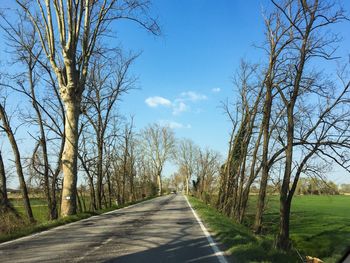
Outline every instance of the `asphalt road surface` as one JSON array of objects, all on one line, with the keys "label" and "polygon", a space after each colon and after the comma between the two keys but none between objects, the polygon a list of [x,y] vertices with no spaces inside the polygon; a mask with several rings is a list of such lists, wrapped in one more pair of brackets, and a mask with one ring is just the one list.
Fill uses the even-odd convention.
[{"label": "asphalt road surface", "polygon": [[129,263],[158,262],[201,262],[206,263],[219,262],[219,258],[215,254],[201,228],[188,205],[184,196],[174,194],[153,199],[136,205],[97,216],[67,225],[58,227],[35,235],[6,243],[0,245],[0,262],[125,262]]}]

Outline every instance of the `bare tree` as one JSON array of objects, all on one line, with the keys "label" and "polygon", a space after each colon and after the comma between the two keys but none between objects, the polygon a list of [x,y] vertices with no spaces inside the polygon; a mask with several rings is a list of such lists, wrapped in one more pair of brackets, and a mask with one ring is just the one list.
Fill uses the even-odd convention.
[{"label": "bare tree", "polygon": [[112,21],[119,19],[128,19],[136,22],[152,33],[159,34],[159,28],[154,20],[148,15],[148,2],[141,1],[118,1],[114,0],[94,1],[67,1],[64,5],[63,1],[39,0],[35,5],[31,2],[16,0],[21,9],[28,15],[38,34],[44,52],[47,57],[59,83],[60,95],[65,107],[65,141],[62,159],[62,168],[64,176],[62,195],[61,215],[66,216],[76,213],[77,156],[78,146],[78,123],[82,97],[85,87],[90,59],[96,50],[96,44],[107,31]]},{"label": "bare tree", "polygon": [[156,179],[158,186],[158,195],[162,195],[162,174],[165,163],[173,153],[175,144],[175,140],[173,131],[168,127],[163,127],[158,124],[149,124],[141,133],[141,141],[145,154],[147,154],[151,162],[152,167],[155,174]]},{"label": "bare tree", "polygon": [[[12,51],[14,62],[19,63],[24,66],[24,73],[17,73],[13,76],[9,76],[10,82],[5,86],[25,95],[33,106],[34,114],[31,111],[22,113],[24,121],[30,125],[34,125],[38,127],[39,133],[38,137],[32,135],[36,142],[31,160],[31,168],[35,171],[33,177],[40,177],[48,206],[48,219],[55,219],[58,217],[57,200],[56,190],[58,177],[61,170],[60,162],[64,145],[64,132],[62,131],[64,126],[64,111],[62,103],[59,96],[55,80],[46,61],[42,56],[42,50],[34,26],[27,23],[28,19],[23,15],[19,15],[20,23],[15,25],[11,24],[5,16],[1,16],[5,24],[0,26],[6,34],[6,38],[9,42],[8,44]],[[55,170],[49,162],[49,149],[51,145],[47,142],[55,140],[52,138],[48,138],[47,133],[51,131],[57,136],[60,142],[60,146],[58,152],[58,162]],[[38,94],[40,86],[48,86],[53,88],[53,96],[49,95],[49,99],[45,98],[42,94]],[[61,115],[57,114],[61,111]],[[54,107],[53,111],[50,110]]]},{"label": "bare tree", "polygon": [[272,0],[278,11],[283,17],[283,18],[291,27],[289,34],[293,36],[292,46],[289,50],[289,55],[285,58],[284,67],[286,71],[283,83],[276,85],[280,96],[286,108],[287,122],[287,129],[286,134],[287,142],[285,152],[285,166],[280,195],[280,225],[277,243],[277,247],[286,251],[290,246],[289,235],[289,224],[290,204],[288,201],[288,194],[292,174],[293,158],[293,150],[295,127],[295,110],[298,99],[302,93],[305,86],[307,87],[310,80],[307,74],[307,64],[313,57],[332,59],[335,50],[332,45],[338,40],[336,36],[331,34],[326,34],[323,30],[331,25],[339,22],[345,18],[343,9],[338,9],[334,2],[322,1],[315,0],[311,1],[285,1],[278,3]]},{"label": "bare tree", "polygon": [[153,196],[157,194],[157,183],[154,177],[155,175],[154,167],[149,154],[145,154],[144,147],[145,149],[145,145],[141,143],[142,141],[141,134],[135,138],[135,163],[136,173],[138,177],[139,183],[139,190],[142,197]]},{"label": "bare tree", "polygon": [[135,197],[134,192],[134,188],[135,166],[135,135],[133,130],[134,128],[134,122],[132,117],[129,123],[125,124],[123,133],[121,136],[121,144],[120,144],[122,151],[122,203],[125,203],[126,199],[126,189],[127,181],[129,181],[129,201],[133,201]]},{"label": "bare tree", "polygon": [[255,233],[260,233],[262,226],[262,217],[265,205],[267,183],[269,176],[269,168],[268,164],[269,146],[271,131],[270,125],[271,119],[271,114],[273,102],[273,94],[276,84],[279,80],[280,63],[283,61],[283,56],[286,48],[294,38],[289,33],[291,26],[284,24],[279,12],[273,12],[269,17],[265,18],[267,44],[265,49],[268,56],[268,63],[263,82],[263,84],[265,91],[265,97],[263,109],[263,118],[261,123],[262,133],[262,159],[261,163],[262,171],[260,183],[259,194],[255,219],[254,228]]},{"label": "bare tree", "polygon": [[25,211],[28,218],[30,222],[35,222],[30,203],[28,191],[26,183],[24,176],[23,169],[21,161],[21,157],[17,142],[15,138],[14,133],[10,125],[9,117],[8,116],[5,110],[5,101],[1,102],[0,103],[0,119],[2,123],[2,125],[0,125],[0,129],[4,132],[5,132],[9,141],[14,155],[16,168],[17,173],[20,185],[20,189],[21,189],[24,206]]},{"label": "bare tree", "polygon": [[199,197],[207,203],[211,201],[209,197],[213,195],[215,187],[217,186],[217,179],[219,175],[220,169],[220,155],[216,152],[207,148],[204,150],[200,149],[196,159],[197,165],[196,174],[197,172],[197,189]]},{"label": "bare tree", "polygon": [[117,50],[117,54],[111,58],[105,59],[102,57],[97,57],[92,60],[92,63],[89,76],[87,80],[87,91],[83,101],[83,107],[84,119],[86,119],[89,126],[85,125],[85,127],[92,127],[95,138],[95,142],[97,155],[96,162],[96,173],[97,181],[96,194],[97,208],[102,209],[103,181],[103,176],[106,172],[103,170],[104,154],[104,149],[106,137],[110,136],[108,129],[115,117],[115,106],[121,95],[134,87],[135,79],[129,76],[129,67],[137,56],[130,56],[129,58],[125,58],[121,52]]},{"label": "bare tree", "polygon": [[241,60],[240,71],[236,74],[234,82],[240,94],[240,100],[236,106],[236,118],[232,115],[231,110],[227,104],[224,105],[226,113],[233,123],[233,127],[229,144],[229,149],[227,159],[223,167],[221,174],[219,197],[217,205],[226,215],[231,215],[231,213],[238,211],[243,184],[246,178],[246,163],[251,141],[256,124],[256,120],[260,107],[261,96],[263,90],[260,84],[257,72],[258,68],[256,65],[251,65]]},{"label": "bare tree", "polygon": [[2,155],[0,150],[0,216],[5,216],[9,214],[14,215],[16,219],[20,219],[20,216],[16,209],[13,207],[8,197],[7,192],[7,188],[6,175]]},{"label": "bare tree", "polygon": [[194,143],[194,142],[189,139],[181,139],[177,144],[176,157],[176,161],[179,166],[182,170],[184,174],[185,178],[185,182],[186,192],[187,196],[189,193],[189,184],[192,176],[193,176],[195,168],[196,168],[196,163],[198,160],[199,149]]}]

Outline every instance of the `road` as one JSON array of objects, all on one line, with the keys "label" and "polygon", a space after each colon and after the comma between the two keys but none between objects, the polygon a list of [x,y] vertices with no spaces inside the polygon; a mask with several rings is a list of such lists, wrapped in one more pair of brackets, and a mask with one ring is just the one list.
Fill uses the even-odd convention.
[{"label": "road", "polygon": [[191,210],[184,196],[172,194],[146,201],[133,206],[114,211],[67,225],[58,227],[35,235],[6,243],[0,245],[0,262],[125,262],[129,263],[156,262],[197,262],[210,263],[219,261]]}]

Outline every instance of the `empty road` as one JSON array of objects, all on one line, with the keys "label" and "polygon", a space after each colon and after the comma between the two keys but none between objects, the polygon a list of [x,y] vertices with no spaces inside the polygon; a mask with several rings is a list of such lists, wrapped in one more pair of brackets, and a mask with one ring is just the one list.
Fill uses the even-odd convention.
[{"label": "empty road", "polygon": [[129,207],[53,229],[28,237],[6,243],[0,245],[0,262],[125,262],[129,263],[154,262],[197,262],[210,263],[219,261],[186,201],[184,196],[175,194],[157,198]]}]

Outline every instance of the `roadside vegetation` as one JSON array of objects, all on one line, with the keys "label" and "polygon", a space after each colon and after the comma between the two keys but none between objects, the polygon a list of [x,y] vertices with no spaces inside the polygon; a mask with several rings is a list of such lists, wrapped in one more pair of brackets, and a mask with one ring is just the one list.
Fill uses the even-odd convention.
[{"label": "roadside vegetation", "polygon": [[[199,199],[205,203],[191,199],[197,209],[228,246],[234,257],[247,261],[273,261],[286,262],[296,260],[296,250],[333,262],[345,249],[345,242],[349,242],[349,226],[348,197],[339,195],[350,193],[349,184],[336,185],[332,176],[335,169],[350,173],[350,67],[348,55],[338,56],[338,50],[346,44],[337,30],[338,24],[349,23],[348,11],[336,0],[270,0],[263,14],[264,24],[261,33],[265,41],[256,44],[262,52],[257,61],[242,60],[233,75],[233,95],[221,106],[231,124],[226,156],[186,138],[177,138],[174,130],[169,126],[153,123],[137,129],[134,116],[123,116],[118,108],[121,99],[139,86],[131,68],[141,54],[130,51],[117,41],[113,41],[121,19],[136,24],[143,30],[155,36],[162,34],[149,0],[61,1],[39,1],[16,0],[12,8],[0,11],[0,28],[10,62],[0,60],[0,233],[5,240],[96,214],[173,190],[182,191]],[[165,177],[164,167],[169,161],[178,166],[177,172]],[[16,200],[11,195],[13,191],[7,186],[10,179],[18,185]],[[167,107],[172,102],[154,97]],[[217,138],[228,131],[217,130]]]},{"label": "roadside vegetation", "polygon": [[[350,241],[350,227],[348,221],[350,217],[350,212],[347,208],[350,201],[350,196],[298,196],[293,200],[291,218],[291,231],[292,249],[287,253],[282,253],[274,248],[275,236],[279,214],[278,207],[278,196],[268,196],[268,203],[266,207],[266,212],[264,216],[265,226],[263,236],[255,235],[252,230],[255,215],[254,211],[256,204],[256,198],[252,199],[247,213],[248,217],[248,221],[244,225],[234,222],[234,220],[220,213],[212,206],[194,197],[188,198],[192,206],[212,232],[215,237],[222,243],[233,261],[242,262],[301,262],[305,256],[310,256],[320,258],[325,262],[337,262],[344,254]],[[298,252],[303,257],[299,257]]]},{"label": "roadside vegetation", "polygon": [[[8,241],[25,236],[53,228],[58,226],[63,225],[81,220],[93,216],[98,215],[125,207],[131,205],[154,198],[155,196],[150,196],[150,197],[135,201],[130,202],[120,205],[114,204],[110,207],[99,210],[91,211],[82,211],[74,215],[67,217],[61,218],[54,220],[48,220],[47,217],[48,209],[44,198],[34,198],[30,199],[33,210],[33,214],[37,222],[32,223],[24,219],[25,212],[20,200],[16,199],[10,199],[14,207],[21,216],[22,217],[17,218],[10,214],[0,214],[0,243]],[[88,202],[88,197],[86,201]]]}]

